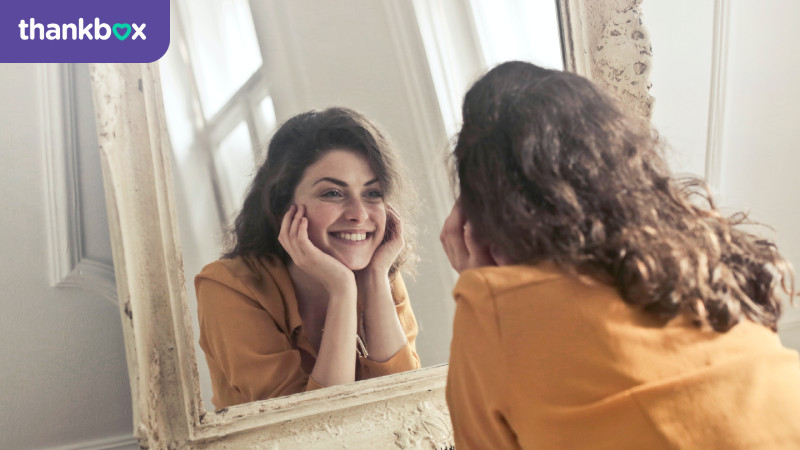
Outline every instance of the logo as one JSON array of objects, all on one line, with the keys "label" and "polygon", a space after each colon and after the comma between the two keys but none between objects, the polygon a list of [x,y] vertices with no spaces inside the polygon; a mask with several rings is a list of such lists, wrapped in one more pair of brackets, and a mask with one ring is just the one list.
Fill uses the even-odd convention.
[{"label": "logo", "polygon": [[84,62],[95,63],[112,62],[117,63],[150,62],[157,60],[165,53],[169,45],[169,0],[139,0],[135,3],[103,0],[26,0],[5,3],[4,13],[0,16],[0,62],[80,63]]},{"label": "logo", "polygon": [[100,22],[100,18],[95,18],[93,23],[84,24],[84,18],[79,18],[77,23],[47,24],[37,23],[33,17],[27,21],[19,20],[20,40],[85,40],[107,40],[112,34],[121,41],[126,40],[134,29],[132,40],[140,39],[145,40],[146,36],[144,32],[146,24],[115,23],[110,26],[106,23]]}]

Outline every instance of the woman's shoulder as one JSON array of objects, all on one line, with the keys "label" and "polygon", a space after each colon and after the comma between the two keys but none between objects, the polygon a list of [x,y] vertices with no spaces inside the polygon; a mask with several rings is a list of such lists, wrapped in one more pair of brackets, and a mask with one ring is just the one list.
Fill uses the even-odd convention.
[{"label": "woman's shoulder", "polygon": [[504,311],[513,314],[521,308],[542,314],[546,314],[553,310],[579,312],[590,317],[595,313],[608,313],[628,315],[627,308],[616,287],[589,276],[572,274],[550,262],[537,264],[482,267],[462,272],[454,290],[454,295],[457,303],[483,303],[498,315]]},{"label": "woman's shoulder", "polygon": [[287,312],[287,304],[296,303],[291,279],[285,264],[278,257],[268,256],[266,257],[238,257],[217,260],[205,266],[195,278],[195,285],[199,309],[207,312],[222,309],[229,309],[231,305],[256,304],[268,312],[282,330],[290,330],[301,323],[295,313]]},{"label": "woman's shoulder", "polygon": [[276,257],[271,255],[262,257],[239,256],[220,259],[206,265],[195,278],[195,284],[204,280],[211,280],[233,288],[248,286],[269,279],[281,278],[280,274],[287,271],[285,264]]},{"label": "woman's shoulder", "polygon": [[487,266],[464,271],[460,276],[455,288],[455,292],[482,292],[487,291],[494,295],[501,295],[516,290],[534,287],[568,279],[568,274],[551,263],[541,263],[534,265],[525,265]]}]

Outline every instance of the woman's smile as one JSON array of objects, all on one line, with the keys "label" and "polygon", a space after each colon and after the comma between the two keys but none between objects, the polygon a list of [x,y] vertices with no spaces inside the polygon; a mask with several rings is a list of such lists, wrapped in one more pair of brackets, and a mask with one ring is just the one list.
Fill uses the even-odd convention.
[{"label": "woman's smile", "polygon": [[371,238],[374,233],[370,232],[332,232],[328,234],[337,239],[344,241],[350,245],[356,245],[363,244],[367,243],[367,240]]}]

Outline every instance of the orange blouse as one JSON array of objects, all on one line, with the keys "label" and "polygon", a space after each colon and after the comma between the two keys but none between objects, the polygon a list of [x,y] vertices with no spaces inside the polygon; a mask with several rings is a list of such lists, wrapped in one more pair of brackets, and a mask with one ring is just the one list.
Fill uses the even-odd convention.
[{"label": "orange blouse", "polygon": [[[315,361],[317,356],[304,331],[291,278],[285,265],[275,257],[255,258],[238,258],[218,260],[206,266],[195,279],[200,329],[200,345],[205,354],[212,381],[214,406],[218,409],[247,402],[272,398],[322,388],[310,375],[310,369],[304,369],[302,359]],[[376,362],[356,354],[356,342],[353,343],[356,381],[420,368],[415,342],[418,330],[402,277],[398,275],[391,281],[391,290],[399,319],[408,343],[386,362]]]},{"label": "orange blouse", "polygon": [[625,304],[614,288],[601,284],[585,285],[549,264],[534,266],[487,267],[463,272],[454,290],[456,309],[446,393],[458,449],[554,448],[573,449],[638,448],[800,449],[800,363],[797,352],[784,348],[775,332],[745,319],[725,334],[693,326],[688,318],[678,317],[665,325]]}]

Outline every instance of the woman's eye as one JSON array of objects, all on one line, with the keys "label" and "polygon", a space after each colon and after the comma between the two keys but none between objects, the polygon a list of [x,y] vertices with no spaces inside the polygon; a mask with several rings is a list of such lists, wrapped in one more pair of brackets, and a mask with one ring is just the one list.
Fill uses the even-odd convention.
[{"label": "woman's eye", "polygon": [[325,198],[338,198],[342,197],[342,193],[336,190],[331,190],[322,193],[322,197]]},{"label": "woman's eye", "polygon": [[383,195],[382,191],[376,190],[374,191],[370,191],[365,194],[366,197],[370,199],[378,199],[383,198]]}]

